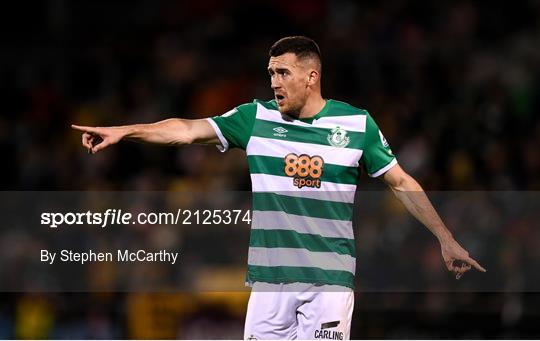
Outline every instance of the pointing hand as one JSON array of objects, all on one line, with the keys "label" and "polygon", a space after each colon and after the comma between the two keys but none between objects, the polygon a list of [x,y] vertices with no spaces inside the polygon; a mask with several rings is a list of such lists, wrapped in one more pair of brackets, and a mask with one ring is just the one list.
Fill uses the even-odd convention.
[{"label": "pointing hand", "polygon": [[92,127],[86,126],[70,125],[74,129],[83,132],[82,137],[82,143],[83,147],[87,148],[89,153],[94,154],[103,149],[111,145],[118,143],[125,135],[124,129],[121,127]]}]

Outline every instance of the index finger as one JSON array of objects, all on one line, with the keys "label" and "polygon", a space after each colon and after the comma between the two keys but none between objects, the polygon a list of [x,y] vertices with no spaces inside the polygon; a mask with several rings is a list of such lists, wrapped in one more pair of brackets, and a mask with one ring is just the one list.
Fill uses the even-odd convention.
[{"label": "index finger", "polygon": [[84,132],[97,133],[99,133],[99,129],[95,127],[83,126],[76,125],[72,124],[71,127],[73,129]]},{"label": "index finger", "polygon": [[464,261],[471,265],[476,269],[479,271],[484,272],[488,271],[484,268],[476,261],[470,257],[469,257]]}]

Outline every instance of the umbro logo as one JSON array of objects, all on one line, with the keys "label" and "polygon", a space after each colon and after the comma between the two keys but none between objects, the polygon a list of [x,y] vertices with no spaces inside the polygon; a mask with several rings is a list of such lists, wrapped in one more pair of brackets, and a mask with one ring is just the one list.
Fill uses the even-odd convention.
[{"label": "umbro logo", "polygon": [[286,132],[287,134],[288,130],[280,126],[280,127],[273,128],[274,133],[273,136],[280,137],[287,137]]}]

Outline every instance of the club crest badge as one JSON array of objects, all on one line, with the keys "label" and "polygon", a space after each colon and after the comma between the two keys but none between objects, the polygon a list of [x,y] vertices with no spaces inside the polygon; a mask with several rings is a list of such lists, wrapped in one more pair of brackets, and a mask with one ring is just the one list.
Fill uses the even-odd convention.
[{"label": "club crest badge", "polygon": [[327,140],[330,144],[331,145],[335,147],[345,147],[349,144],[350,140],[350,139],[347,135],[347,131],[337,126],[336,128],[332,129],[330,134],[327,136]]}]

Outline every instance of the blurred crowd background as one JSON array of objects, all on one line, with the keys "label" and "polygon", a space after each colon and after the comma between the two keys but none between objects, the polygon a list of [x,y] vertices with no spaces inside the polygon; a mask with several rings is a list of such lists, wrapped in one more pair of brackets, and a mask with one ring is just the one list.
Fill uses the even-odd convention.
[{"label": "blurred crowd background", "polygon": [[[282,36],[303,34],[314,38],[321,47],[323,58],[323,95],[367,109],[377,121],[402,165],[429,191],[517,191],[537,205],[540,180],[540,2],[406,1],[253,1],[86,1],[53,0],[37,2],[19,1],[4,5],[0,14],[0,92],[2,96],[0,123],[1,189],[23,191],[218,191],[251,189],[243,151],[234,150],[223,156],[212,147],[167,148],[123,143],[91,157],[80,145],[80,135],[69,128],[71,123],[102,126],[152,122],[171,117],[198,118],[218,115],[254,98],[269,99],[273,96],[266,70],[268,47]],[[502,278],[509,279],[505,292],[457,292],[443,288],[427,292],[396,292],[358,291],[352,333],[353,338],[539,338],[539,295],[522,283],[538,272],[540,236],[537,216],[513,215],[511,220],[484,219],[484,227],[468,232],[466,226],[449,223],[457,238],[475,255],[495,261],[484,265]],[[32,294],[4,293],[0,302],[0,338],[241,338],[247,293],[106,293]],[[359,273],[379,270],[382,283],[386,277],[384,268],[377,267],[377,251],[390,248],[415,264],[405,276],[425,278],[443,266],[434,240],[419,248],[411,229],[379,228],[390,213],[394,224],[407,215],[401,208],[382,204],[378,220],[358,221]],[[445,205],[446,215],[467,210],[467,199]],[[381,182],[362,177],[359,190],[383,190]],[[239,254],[247,254],[247,244],[238,246]],[[241,273],[244,265],[231,263]]]}]

